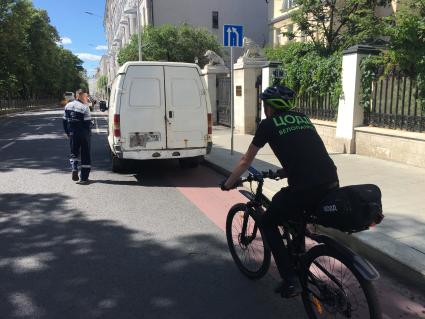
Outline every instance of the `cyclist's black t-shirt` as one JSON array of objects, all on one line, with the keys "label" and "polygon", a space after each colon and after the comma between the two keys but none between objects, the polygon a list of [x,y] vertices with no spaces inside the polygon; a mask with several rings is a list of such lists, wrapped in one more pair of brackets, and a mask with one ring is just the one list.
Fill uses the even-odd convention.
[{"label": "cyclist's black t-shirt", "polygon": [[336,168],[332,160],[329,156],[323,142],[308,117],[302,113],[289,111],[276,114],[271,118],[264,119],[260,124],[253,139],[252,144],[260,148],[268,143],[288,175],[288,184],[296,189],[311,189],[317,186],[338,181]]}]

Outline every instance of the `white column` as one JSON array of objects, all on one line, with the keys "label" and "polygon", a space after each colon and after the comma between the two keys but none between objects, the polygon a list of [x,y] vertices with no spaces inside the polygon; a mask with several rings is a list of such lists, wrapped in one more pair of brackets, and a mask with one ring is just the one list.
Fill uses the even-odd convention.
[{"label": "white column", "polygon": [[123,26],[124,28],[124,33],[123,31],[124,37],[124,45],[127,45],[129,42],[130,37],[129,32],[129,25],[127,24]]},{"label": "white column", "polygon": [[136,33],[137,31],[137,25],[136,16],[135,14],[131,14],[130,16],[129,14],[130,25],[129,23],[130,27],[130,36]]},{"label": "white column", "polygon": [[[235,64],[234,71],[234,108],[235,130],[237,133],[248,134],[254,134],[256,129],[257,103],[257,91],[255,86],[258,75],[261,75],[262,65],[245,65]],[[237,94],[241,91],[241,95]]]},{"label": "white column", "polygon": [[356,127],[363,126],[364,116],[364,110],[361,104],[360,106],[361,94],[361,74],[360,65],[361,61],[366,55],[377,55],[380,51],[370,46],[361,45],[357,45],[347,49],[343,52],[342,79],[342,87],[343,91],[339,101],[337,123],[336,136],[343,145],[343,152],[352,154],[355,153],[355,143],[354,128]]}]

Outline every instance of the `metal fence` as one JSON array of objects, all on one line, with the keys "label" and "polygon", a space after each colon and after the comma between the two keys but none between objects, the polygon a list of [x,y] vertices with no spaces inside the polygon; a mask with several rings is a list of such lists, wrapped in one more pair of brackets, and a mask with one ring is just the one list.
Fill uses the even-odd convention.
[{"label": "metal fence", "polygon": [[226,77],[221,77],[217,79],[217,122],[222,125],[229,126],[231,125],[231,95],[230,89],[231,83],[231,79]]},{"label": "metal fence", "polygon": [[316,119],[331,121],[335,121],[337,114],[338,103],[333,100],[330,94],[321,97],[315,96],[311,94],[305,94],[297,98],[295,110],[301,112],[305,114],[311,118]]},{"label": "metal fence", "polygon": [[403,76],[394,72],[385,77],[377,78],[372,84],[372,91],[370,109],[365,109],[365,124],[372,126],[420,132],[425,132],[425,104],[419,96],[419,91],[416,79],[413,77]]},{"label": "metal fence", "polygon": [[23,111],[40,107],[45,106],[52,106],[58,104],[58,100],[51,98],[46,98],[44,99],[0,99],[0,113],[7,113]]}]

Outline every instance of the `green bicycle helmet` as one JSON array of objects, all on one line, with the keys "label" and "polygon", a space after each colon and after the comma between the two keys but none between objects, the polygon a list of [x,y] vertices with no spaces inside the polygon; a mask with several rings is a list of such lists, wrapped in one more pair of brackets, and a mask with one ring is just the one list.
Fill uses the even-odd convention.
[{"label": "green bicycle helmet", "polygon": [[284,86],[278,85],[276,86],[269,87],[261,93],[259,97],[268,105],[273,108],[277,110],[287,111],[295,108],[295,92]]}]

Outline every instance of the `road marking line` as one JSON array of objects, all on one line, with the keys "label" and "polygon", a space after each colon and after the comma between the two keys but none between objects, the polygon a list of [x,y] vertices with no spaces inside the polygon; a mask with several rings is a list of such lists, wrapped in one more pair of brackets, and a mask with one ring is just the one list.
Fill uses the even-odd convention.
[{"label": "road marking line", "polygon": [[100,131],[98,126],[97,117],[94,118],[95,122],[96,131],[99,135]]},{"label": "road marking line", "polygon": [[11,142],[1,147],[0,149],[3,150],[11,146],[17,142],[14,141],[12,142]]}]

